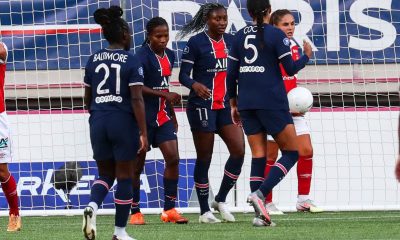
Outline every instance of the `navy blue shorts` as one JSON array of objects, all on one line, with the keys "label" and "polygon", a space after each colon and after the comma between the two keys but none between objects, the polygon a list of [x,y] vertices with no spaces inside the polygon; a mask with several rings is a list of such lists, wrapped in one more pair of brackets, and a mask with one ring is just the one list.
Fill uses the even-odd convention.
[{"label": "navy blue shorts", "polygon": [[159,146],[161,144],[167,141],[172,140],[177,140],[177,135],[176,130],[174,124],[172,120],[171,120],[158,127],[147,126],[148,141],[149,145],[153,146],[155,148]]},{"label": "navy blue shorts", "polygon": [[289,124],[293,124],[292,115],[286,110],[268,110],[260,109],[258,110],[244,110],[240,111],[240,116],[243,126],[244,131],[247,136],[256,134],[262,132],[266,133],[273,136],[279,133]]},{"label": "navy blue shorts", "polygon": [[186,110],[188,120],[192,131],[213,132],[217,132],[224,126],[228,125],[233,124],[231,116],[231,111],[229,107],[227,108],[216,110],[212,110],[207,108],[191,106],[188,106]]},{"label": "navy blue shorts", "polygon": [[97,161],[107,160],[120,161],[127,161],[136,159],[137,152],[139,148],[139,130],[133,114],[117,112],[118,111],[112,111],[105,113],[92,113],[89,119],[90,129],[90,136],[93,152],[93,158]]}]

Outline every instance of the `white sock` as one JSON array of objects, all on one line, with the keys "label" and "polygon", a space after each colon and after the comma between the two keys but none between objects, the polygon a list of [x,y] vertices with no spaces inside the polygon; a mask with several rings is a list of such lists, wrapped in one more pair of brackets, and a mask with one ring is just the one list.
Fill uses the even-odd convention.
[{"label": "white sock", "polygon": [[94,210],[94,213],[97,213],[98,209],[98,207],[97,203],[93,202],[91,202],[87,205],[90,207]]},{"label": "white sock", "polygon": [[309,199],[309,195],[298,195],[298,202],[303,202]]},{"label": "white sock", "polygon": [[126,230],[126,228],[124,227],[119,227],[115,226],[114,235],[118,236],[122,236],[127,235]]}]

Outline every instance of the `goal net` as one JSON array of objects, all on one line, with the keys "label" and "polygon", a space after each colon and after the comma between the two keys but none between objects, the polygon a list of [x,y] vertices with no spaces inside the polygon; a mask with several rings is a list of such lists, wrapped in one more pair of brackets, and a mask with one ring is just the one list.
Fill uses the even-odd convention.
[{"label": "goal net", "polygon": [[[166,19],[170,27],[170,41],[168,46],[175,51],[177,58],[171,84],[171,90],[181,94],[183,99],[187,98],[188,90],[178,84],[180,57],[187,39],[178,41],[174,38],[183,25],[193,17],[205,0],[186,1],[122,0],[98,1],[13,0],[0,2],[0,40],[9,47],[5,89],[7,110],[12,128],[13,161],[8,165],[17,182],[21,208],[24,215],[59,214],[79,214],[89,201],[90,187],[97,175],[96,165],[93,160],[89,137],[88,115],[83,109],[83,69],[89,56],[96,51],[107,46],[99,26],[94,23],[93,13],[97,8],[119,5],[124,9],[124,16],[133,31],[133,51],[140,47],[145,37],[145,25],[151,17],[160,16]],[[273,10],[287,8],[294,13],[296,21],[295,39],[300,43],[304,40],[311,42],[314,50],[314,57],[307,67],[299,73],[299,84],[311,90],[314,96],[314,106],[307,117],[311,131],[314,153],[313,177],[310,197],[319,205],[327,210],[353,210],[398,209],[400,205],[400,195],[399,186],[394,177],[394,165],[398,152],[397,130],[399,113],[400,39],[400,2],[392,0],[317,0],[271,0]],[[196,155],[183,101],[182,105],[176,106],[179,128],[180,177],[177,205],[181,210],[198,212],[197,198],[194,189],[193,172]],[[157,148],[148,153],[144,171],[141,177],[141,206],[144,212],[160,212],[163,205],[163,185],[162,180],[164,165],[162,154]],[[274,201],[281,210],[290,211],[295,210],[297,191],[297,175],[294,167],[289,174],[274,190]],[[239,180],[227,200],[233,209],[239,211],[250,210],[244,200],[249,193],[250,151],[247,145],[245,163]],[[217,136],[209,175],[212,192],[217,192],[229,154],[224,143]],[[234,33],[251,21],[246,9],[246,0],[217,0],[227,7],[229,19],[227,31]],[[112,213],[114,207],[112,190],[102,205],[103,213]],[[0,188],[0,214],[7,214],[7,202]]]}]

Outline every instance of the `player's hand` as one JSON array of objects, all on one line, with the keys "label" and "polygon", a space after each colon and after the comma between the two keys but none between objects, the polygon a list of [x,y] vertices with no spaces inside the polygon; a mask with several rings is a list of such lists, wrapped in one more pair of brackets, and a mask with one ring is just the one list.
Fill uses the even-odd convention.
[{"label": "player's hand", "polygon": [[242,127],[242,123],[240,119],[240,115],[238,110],[237,107],[231,107],[231,114],[232,120],[234,124],[240,127]]},{"label": "player's hand", "polygon": [[181,100],[181,96],[178,94],[174,92],[167,92],[166,95],[166,97],[165,97],[167,101],[173,104],[179,104]]},{"label": "player's hand", "polygon": [[140,147],[138,151],[138,155],[139,154],[147,152],[148,148],[148,140],[146,135],[140,134]]},{"label": "player's hand", "polygon": [[196,82],[191,86],[197,95],[205,100],[210,99],[211,97],[211,90],[207,88],[207,87],[200,83]]},{"label": "player's hand", "polygon": [[310,60],[313,54],[312,48],[310,44],[310,43],[305,40],[303,40],[303,50],[306,56],[307,55]]},{"label": "player's hand", "polygon": [[400,182],[400,154],[399,154],[397,162],[395,168],[395,174],[398,181]]}]

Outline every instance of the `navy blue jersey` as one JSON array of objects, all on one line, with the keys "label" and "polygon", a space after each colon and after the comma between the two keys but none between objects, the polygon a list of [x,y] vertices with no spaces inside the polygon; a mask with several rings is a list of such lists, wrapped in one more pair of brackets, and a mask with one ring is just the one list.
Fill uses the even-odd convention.
[{"label": "navy blue jersey", "polygon": [[[137,55],[141,62],[143,67],[144,77],[144,85],[154,90],[169,92],[169,88],[170,78],[175,58],[173,51],[169,49],[166,49],[163,58],[154,53],[148,45],[143,46],[137,51]],[[161,97],[155,96],[145,96],[144,97],[146,113],[146,121],[148,126],[160,126],[171,119],[170,109],[167,105],[166,99]]]},{"label": "navy blue jersey", "polygon": [[294,62],[291,55],[290,41],[286,36],[283,31],[268,24],[264,24],[264,42],[262,48],[257,35],[257,27],[252,25],[244,28],[237,32],[230,52],[228,64],[228,85],[230,97],[238,97],[238,110],[257,109],[267,109],[271,110],[276,109],[285,110],[289,110],[287,97],[279,63],[281,63],[288,74],[291,76],[295,74],[305,66],[309,59],[304,55],[298,61]]},{"label": "navy blue jersey", "polygon": [[[214,110],[225,108],[229,106],[226,86],[227,66],[228,49],[230,49],[233,37],[231,34],[225,34],[218,42],[209,37],[206,32],[202,32],[190,38],[187,45],[183,51],[181,69],[179,77],[179,81],[185,86],[191,89],[188,100],[189,104],[192,104]],[[191,87],[195,81],[203,84],[212,91],[211,99],[205,100],[200,97],[198,97]],[[192,78],[190,78],[190,72],[193,70]]]},{"label": "navy blue jersey", "polygon": [[130,113],[133,113],[131,102],[130,86],[137,85],[143,85],[143,70],[138,59],[127,51],[119,49],[103,49],[89,57],[85,70],[84,85],[91,87],[92,95],[92,99],[90,107],[90,111],[122,111]]}]

